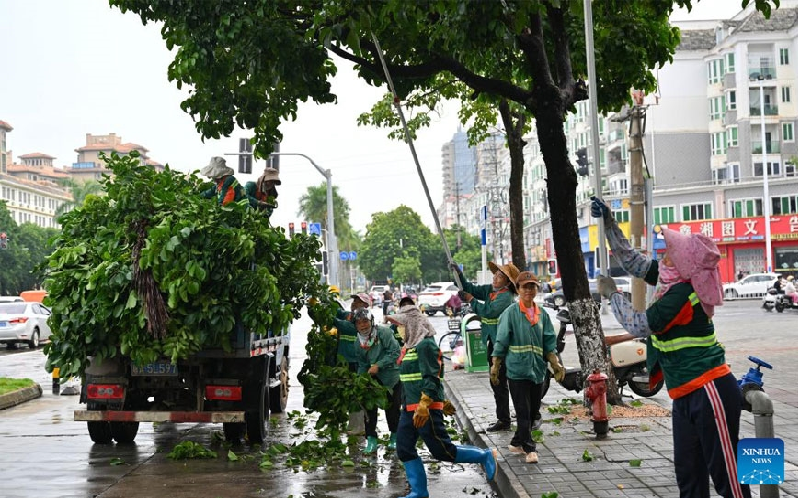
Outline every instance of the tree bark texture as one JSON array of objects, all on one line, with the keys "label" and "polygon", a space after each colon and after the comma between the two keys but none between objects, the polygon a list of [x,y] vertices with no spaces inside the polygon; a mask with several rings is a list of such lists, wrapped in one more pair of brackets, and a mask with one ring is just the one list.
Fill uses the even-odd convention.
[{"label": "tree bark texture", "polygon": [[526,114],[512,114],[507,100],[502,100],[499,107],[500,113],[507,135],[511,164],[509,188],[510,236],[511,241],[512,261],[515,266],[522,270],[526,268],[524,236],[523,198],[522,188],[524,165],[523,149],[526,143],[523,139],[523,130],[526,123]]}]

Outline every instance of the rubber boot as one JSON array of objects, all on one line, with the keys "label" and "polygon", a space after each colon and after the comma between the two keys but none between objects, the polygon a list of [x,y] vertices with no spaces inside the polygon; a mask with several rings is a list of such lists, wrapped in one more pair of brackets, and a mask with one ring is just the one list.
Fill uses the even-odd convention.
[{"label": "rubber boot", "polygon": [[457,450],[455,463],[481,463],[486,473],[486,477],[489,482],[494,479],[497,467],[494,449],[483,449],[472,446],[457,446]]},{"label": "rubber boot", "polygon": [[391,433],[389,443],[387,447],[390,450],[394,450],[396,449],[397,435],[396,433]]},{"label": "rubber boot", "polygon": [[378,441],[377,437],[373,436],[368,436],[367,439],[367,444],[365,450],[364,448],[364,453],[366,454],[370,454],[376,452],[378,445]]},{"label": "rubber boot", "polygon": [[429,494],[427,488],[427,478],[421,457],[405,462],[404,463],[405,470],[408,482],[410,484],[411,492],[402,498],[429,498]]}]

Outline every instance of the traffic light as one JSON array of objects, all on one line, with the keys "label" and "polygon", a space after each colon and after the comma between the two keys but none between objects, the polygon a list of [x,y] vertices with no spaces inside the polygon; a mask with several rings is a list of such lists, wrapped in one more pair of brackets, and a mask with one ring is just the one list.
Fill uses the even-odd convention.
[{"label": "traffic light", "polygon": [[244,174],[252,174],[252,169],[253,156],[252,153],[252,145],[249,138],[239,138],[238,172]]},{"label": "traffic light", "polygon": [[7,235],[5,232],[1,232],[3,233],[0,233],[0,250],[6,250],[8,247],[8,240]]},{"label": "traffic light", "polygon": [[577,157],[576,162],[578,166],[576,170],[578,175],[583,176],[587,176],[589,172],[589,163],[587,149],[584,147],[577,149],[576,154]]},{"label": "traffic light", "polygon": [[292,237],[293,237],[295,233],[294,224],[292,221],[290,224],[289,222],[289,236]]},{"label": "traffic light", "polygon": [[280,142],[276,142],[278,143],[273,144],[273,154],[268,157],[267,161],[267,165],[279,171],[280,169]]},{"label": "traffic light", "polygon": [[547,267],[548,273],[551,276],[555,276],[557,273],[558,268],[557,267],[557,261],[553,259],[549,259],[547,263]]},{"label": "traffic light", "polygon": [[307,222],[303,221],[302,223],[301,221],[301,231],[303,235],[307,235]]}]

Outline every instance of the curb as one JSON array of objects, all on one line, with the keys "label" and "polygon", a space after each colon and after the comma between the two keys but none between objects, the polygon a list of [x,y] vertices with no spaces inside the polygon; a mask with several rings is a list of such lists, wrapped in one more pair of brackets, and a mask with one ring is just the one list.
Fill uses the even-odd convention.
[{"label": "curb", "polygon": [[30,400],[38,398],[42,396],[42,388],[38,383],[33,386],[19,389],[6,394],[0,395],[0,411],[20,404]]},{"label": "curb", "polygon": [[[492,442],[485,439],[482,434],[478,432],[471,421],[475,418],[466,405],[462,403],[458,392],[453,388],[449,384],[444,378],[442,383],[447,397],[456,409],[455,417],[458,422],[466,431],[470,440],[480,446],[487,448],[491,448]],[[510,470],[508,466],[500,465],[499,459],[497,459],[497,471],[493,482],[489,483],[492,487],[498,488],[500,495],[505,498],[532,498],[521,485],[518,476]]]}]

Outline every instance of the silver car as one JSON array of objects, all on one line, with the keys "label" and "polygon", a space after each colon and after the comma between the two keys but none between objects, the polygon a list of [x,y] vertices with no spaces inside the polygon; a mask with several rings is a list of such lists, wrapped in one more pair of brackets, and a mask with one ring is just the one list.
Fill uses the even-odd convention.
[{"label": "silver car", "polygon": [[46,307],[36,302],[6,302],[0,304],[0,343],[6,344],[7,349],[16,349],[19,343],[26,343],[32,349],[38,348],[40,342],[49,340],[51,332],[47,322],[52,312]]}]

